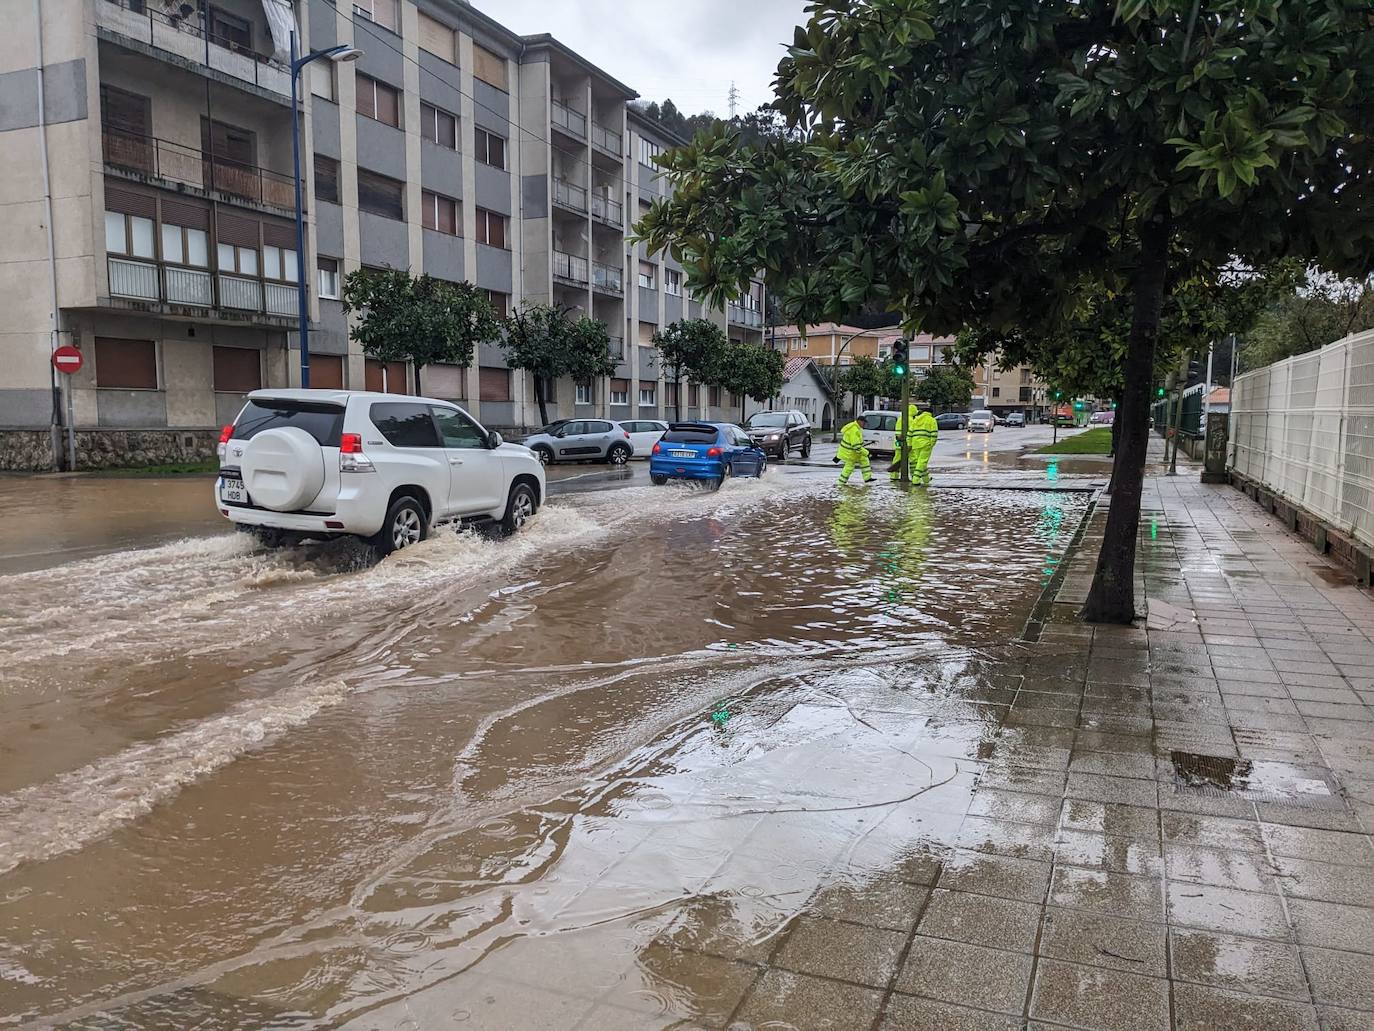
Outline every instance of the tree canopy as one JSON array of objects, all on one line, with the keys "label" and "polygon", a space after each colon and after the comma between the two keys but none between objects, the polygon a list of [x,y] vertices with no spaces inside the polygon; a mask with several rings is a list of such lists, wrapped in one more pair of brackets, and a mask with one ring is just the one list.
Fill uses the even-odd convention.
[{"label": "tree canopy", "polygon": [[908,331],[957,332],[967,326],[1059,338],[1093,296],[1123,297],[1131,313],[1123,360],[1117,483],[1085,617],[1124,623],[1133,617],[1133,572],[1156,340],[1165,296],[1190,276],[1213,277],[1234,261],[1251,268],[1290,254],[1347,274],[1367,273],[1374,234],[1374,104],[1374,40],[1365,6],[1346,0],[988,0],[973,4],[920,0],[818,0],[777,69],[774,105],[794,132],[749,146],[730,128],[713,128],[658,158],[673,190],[640,220],[636,232],[654,249],[666,246],[683,265],[693,292],[717,304],[737,296],[762,269],[783,311],[799,325],[834,320],[862,303],[900,312]]},{"label": "tree canopy", "polygon": [[722,386],[741,399],[741,418],[743,418],[744,399],[749,398],[761,402],[766,402],[780,393],[784,380],[785,361],[781,353],[762,345],[733,341],[721,352],[712,384]]},{"label": "tree canopy", "polygon": [[506,319],[506,331],[501,346],[510,368],[530,371],[534,375],[535,395],[542,425],[548,423],[545,383],[565,376],[583,382],[610,375],[614,371],[615,361],[610,356],[608,331],[604,323],[585,316],[572,319],[567,309],[541,304],[533,304],[517,309]]},{"label": "tree canopy", "polygon": [[[702,318],[680,319],[655,332],[652,338],[659,351],[666,371],[674,384],[678,384],[684,374],[699,383],[716,386],[729,342],[724,331],[712,321]],[[674,418],[680,418],[680,388],[676,393]]]},{"label": "tree canopy", "polygon": [[486,294],[472,283],[440,280],[425,274],[414,278],[407,269],[357,269],[345,276],[342,300],[344,311],[360,313],[350,329],[350,337],[360,343],[366,356],[381,361],[404,361],[414,364],[418,391],[423,367],[438,363],[470,366],[477,342],[495,340],[502,325]]},{"label": "tree canopy", "polygon": [[916,399],[927,402],[935,411],[967,411],[971,402],[974,385],[970,370],[965,366],[947,363],[932,366],[925,377],[913,382],[912,396]]},{"label": "tree canopy", "polygon": [[1293,289],[1277,299],[1258,315],[1241,348],[1241,359],[1244,368],[1251,369],[1319,348],[1349,335],[1374,328],[1374,286],[1368,281],[1340,280],[1332,276],[1317,275],[1299,289]]}]

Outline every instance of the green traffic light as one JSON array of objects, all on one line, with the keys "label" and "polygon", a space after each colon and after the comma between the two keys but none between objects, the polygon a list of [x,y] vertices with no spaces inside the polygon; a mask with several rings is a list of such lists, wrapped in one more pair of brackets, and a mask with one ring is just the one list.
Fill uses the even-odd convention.
[{"label": "green traffic light", "polygon": [[1163,398],[1166,392],[1164,387],[1157,388],[1156,396],[1159,398]]},{"label": "green traffic light", "polygon": [[906,367],[900,364],[894,365],[894,374],[899,377],[906,375]]}]

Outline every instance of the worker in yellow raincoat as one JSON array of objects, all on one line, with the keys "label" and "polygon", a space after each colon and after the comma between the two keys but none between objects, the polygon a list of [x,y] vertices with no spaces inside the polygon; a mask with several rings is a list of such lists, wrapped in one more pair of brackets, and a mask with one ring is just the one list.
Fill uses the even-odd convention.
[{"label": "worker in yellow raincoat", "polygon": [[[928,404],[923,402],[909,402],[906,413],[899,414],[896,426],[896,449],[890,470],[893,480],[899,478],[903,449],[909,447],[910,476],[912,484],[925,485],[929,483],[928,463],[938,436],[938,426]],[[909,424],[911,432],[906,432]]]},{"label": "worker in yellow raincoat", "polygon": [[862,471],[864,483],[873,481],[869,452],[865,445],[863,428],[858,419],[853,419],[842,428],[840,442],[834,462],[836,464],[844,463],[838,480],[842,486],[846,483],[857,466]]}]

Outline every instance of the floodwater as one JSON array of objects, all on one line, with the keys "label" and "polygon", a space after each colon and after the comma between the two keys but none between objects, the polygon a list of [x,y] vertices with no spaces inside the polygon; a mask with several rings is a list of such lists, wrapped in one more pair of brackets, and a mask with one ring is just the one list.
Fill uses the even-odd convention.
[{"label": "floodwater", "polygon": [[265,553],[241,535],[209,534],[0,576],[0,1026],[40,1023],[86,1028],[547,1027],[650,1026],[672,1019],[724,1020],[739,973],[704,962],[723,946],[766,955],[776,931],[799,914],[911,861],[918,849],[950,840],[1002,723],[1008,656],[1087,503],[1070,493],[834,488],[831,473],[773,474],[718,491],[639,486],[555,500],[516,539],[448,532],[378,564],[347,542]]}]

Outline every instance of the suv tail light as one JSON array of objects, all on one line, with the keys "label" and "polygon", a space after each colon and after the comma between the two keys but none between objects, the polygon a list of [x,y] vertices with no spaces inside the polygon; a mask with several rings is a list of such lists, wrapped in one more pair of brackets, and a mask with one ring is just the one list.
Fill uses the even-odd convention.
[{"label": "suv tail light", "polygon": [[231,438],[234,428],[231,423],[222,427],[217,448],[217,455],[222,464],[226,454],[226,445]]},{"label": "suv tail light", "polygon": [[372,472],[375,468],[372,462],[366,458],[362,451],[362,438],[360,434],[352,433],[345,433],[340,436],[339,455],[339,467],[341,473],[350,473]]},{"label": "suv tail light", "polygon": [[631,438],[631,434],[627,431],[623,431],[624,436],[626,440],[632,439]]}]

